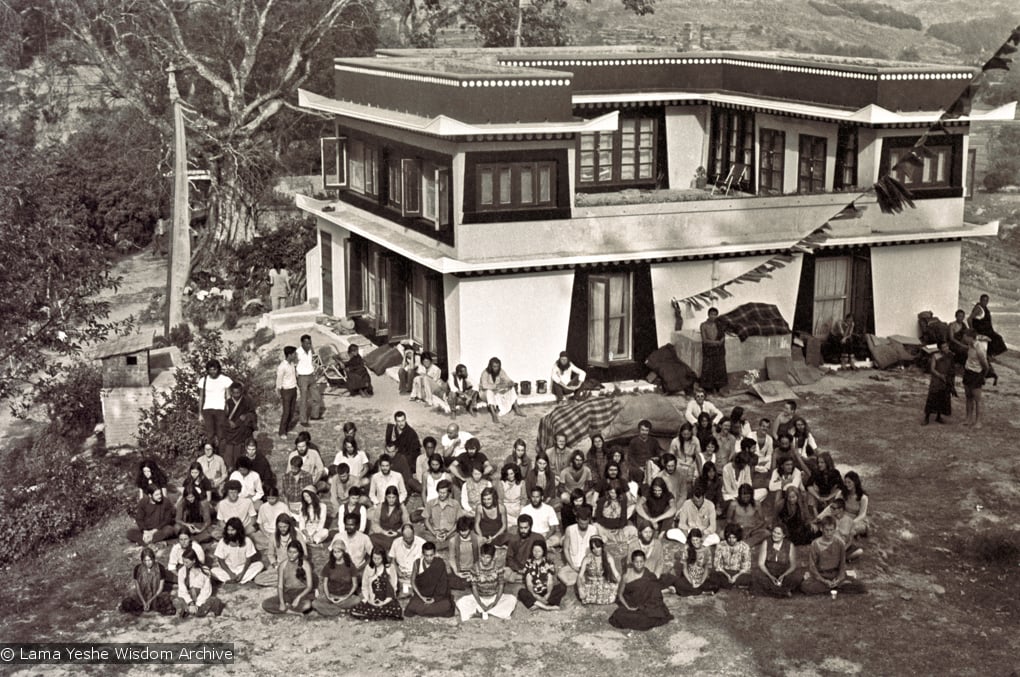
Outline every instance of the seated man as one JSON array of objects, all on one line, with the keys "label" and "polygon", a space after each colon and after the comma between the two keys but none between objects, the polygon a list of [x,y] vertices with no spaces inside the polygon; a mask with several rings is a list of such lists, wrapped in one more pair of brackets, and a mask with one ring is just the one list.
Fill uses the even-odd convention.
[{"label": "seated man", "polygon": [[449,379],[449,386],[448,401],[451,412],[451,416],[455,418],[459,407],[463,406],[466,411],[472,416],[477,416],[476,410],[479,394],[469,378],[467,367],[462,364],[458,364]]},{"label": "seated man", "polygon": [[365,397],[371,397],[374,391],[371,382],[371,376],[362,356],[360,354],[358,345],[351,343],[348,348],[348,358],[344,365],[347,376],[347,388],[351,396],[361,395]]},{"label": "seated man", "polygon": [[311,444],[311,436],[306,431],[302,431],[295,440],[295,448],[288,457],[288,464],[294,457],[300,457],[302,461],[301,469],[309,475],[318,492],[328,492],[328,473],[317,448]]},{"label": "seated man", "polygon": [[245,534],[250,536],[255,530],[255,520],[258,515],[254,505],[250,499],[240,497],[241,485],[237,480],[228,480],[225,484],[226,498],[217,505],[216,521],[211,530],[212,537],[217,540],[223,537],[224,528],[228,520],[237,517],[241,522]]},{"label": "seated man", "polygon": [[333,550],[332,542],[342,541],[355,569],[359,574],[363,571],[374,546],[369,536],[359,530],[359,524],[358,517],[354,515],[345,515],[342,520],[343,527],[336,535],[330,545],[330,550]]},{"label": "seated man", "polygon": [[677,527],[666,532],[666,537],[680,543],[686,543],[688,533],[693,529],[699,529],[704,536],[704,547],[711,547],[720,542],[720,538],[717,533],[716,514],[716,509],[713,503],[705,498],[701,486],[695,486],[691,497],[682,503],[677,515]]},{"label": "seated man", "polygon": [[457,423],[451,423],[447,426],[446,431],[439,441],[439,450],[447,466],[451,464],[453,460],[465,452],[466,448],[466,443],[474,437],[474,436],[466,431],[461,430]]},{"label": "seated man", "polygon": [[136,526],[127,530],[126,537],[132,542],[141,545],[148,545],[176,538],[178,531],[176,524],[176,510],[174,505],[164,499],[163,489],[153,488],[147,497],[142,498],[136,506],[135,515]]},{"label": "seated man", "polygon": [[398,584],[396,588],[399,599],[412,596],[412,577],[415,562],[422,557],[422,548],[425,543],[424,539],[416,535],[412,524],[404,524],[401,528],[401,536],[393,541],[389,549],[388,557],[397,569]]},{"label": "seated man", "polygon": [[385,491],[390,485],[397,488],[401,505],[407,502],[408,492],[402,475],[392,470],[391,463],[391,457],[387,454],[383,454],[378,460],[378,472],[371,477],[369,489],[369,497],[373,505],[377,506],[383,504],[385,500]]},{"label": "seated man", "polygon": [[501,360],[493,356],[490,360],[479,381],[479,389],[492,417],[493,423],[499,423],[499,417],[507,414],[512,411],[518,416],[525,416],[519,405],[516,384],[501,367]]},{"label": "seated man", "polygon": [[411,581],[413,594],[404,611],[405,617],[421,616],[432,617],[449,617],[455,614],[445,562],[437,556],[435,544],[428,540],[421,548],[421,557],[413,563]]},{"label": "seated man", "polygon": [[523,507],[520,513],[521,517],[528,516],[532,522],[530,531],[542,538],[550,548],[559,546],[563,540],[558,531],[559,521],[555,509],[543,501],[544,493],[542,489],[536,486],[531,491],[529,497],[529,504]]},{"label": "seated man", "polygon": [[472,470],[477,467],[482,470],[482,477],[490,478],[493,472],[493,467],[485,454],[480,451],[481,443],[477,438],[472,438],[464,444],[464,453],[458,455],[449,468],[455,480],[462,484],[470,478]]},{"label": "seated man", "polygon": [[661,449],[657,440],[651,436],[652,424],[647,420],[641,420],[638,425],[638,435],[632,438],[629,443],[626,457],[631,467],[631,476],[623,479],[636,482],[640,484],[646,481],[645,470],[649,462],[661,455]]},{"label": "seated man", "polygon": [[280,480],[280,491],[281,497],[290,511],[296,514],[300,512],[301,504],[301,494],[305,486],[313,484],[312,476],[303,469],[304,461],[300,455],[292,453],[288,462],[288,471],[282,474]]},{"label": "seated man", "polygon": [[236,466],[236,470],[231,474],[229,479],[238,481],[242,486],[240,496],[251,500],[255,506],[256,510],[261,506],[264,493],[262,481],[260,475],[253,471],[251,460],[246,456],[241,456],[237,461]]},{"label": "seated man", "polygon": [[589,552],[589,544],[592,537],[597,535],[597,528],[592,523],[592,510],[588,505],[583,505],[575,512],[576,523],[567,527],[563,537],[563,553],[564,565],[560,567],[557,573],[558,578],[567,586],[576,585],[581,565]]},{"label": "seated man", "polygon": [[532,554],[532,549],[535,542],[545,542],[542,537],[532,532],[533,519],[528,515],[522,513],[517,520],[517,534],[511,536],[507,547],[506,562],[506,578],[515,582],[522,582],[524,569]]},{"label": "seated man", "polygon": [[699,389],[695,391],[694,398],[688,402],[684,414],[685,420],[693,426],[696,426],[699,415],[704,412],[711,416],[713,425],[719,426],[723,418],[723,413],[713,404],[706,400],[706,395],[704,391]]},{"label": "seated man", "polygon": [[551,388],[558,404],[562,403],[567,400],[582,397],[587,393],[581,390],[587,376],[585,371],[573,365],[566,351],[562,351],[552,368],[550,378]]},{"label": "seated man", "polygon": [[657,577],[661,576],[665,569],[666,560],[662,540],[656,537],[655,527],[649,522],[639,519],[637,528],[636,537],[631,539],[627,545],[628,558],[635,552],[640,551],[646,554],[646,568]]},{"label": "seated man", "polygon": [[178,571],[183,565],[183,558],[184,553],[189,551],[193,552],[200,565],[205,565],[205,552],[202,546],[191,538],[191,534],[186,531],[182,531],[178,536],[178,541],[172,547],[169,553],[167,568],[168,580],[171,584],[176,584]]},{"label": "seated man", "polygon": [[846,576],[846,545],[836,534],[836,522],[830,515],[821,520],[822,536],[811,543],[809,551],[808,572],[800,586],[801,592],[806,595],[834,594],[838,591],[855,594],[861,594],[865,592],[863,584]]},{"label": "seated man", "polygon": [[446,548],[447,539],[455,532],[459,513],[459,507],[456,500],[452,496],[452,484],[449,480],[443,479],[437,485],[437,498],[427,502],[425,508],[425,529],[435,540],[438,548]]}]

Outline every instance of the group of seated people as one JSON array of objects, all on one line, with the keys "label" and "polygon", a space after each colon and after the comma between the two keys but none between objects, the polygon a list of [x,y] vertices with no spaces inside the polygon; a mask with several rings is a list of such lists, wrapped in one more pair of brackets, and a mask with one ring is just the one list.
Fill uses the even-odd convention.
[{"label": "group of seated people", "polygon": [[[508,618],[519,603],[529,609],[556,611],[571,588],[580,604],[618,604],[609,622],[620,628],[647,629],[671,620],[661,594],[695,595],[739,586],[766,596],[864,591],[847,570],[847,561],[862,555],[861,539],[867,535],[868,497],[856,472],[839,473],[830,453],[821,451],[793,400],[772,420],[763,418],[753,427],[739,406],[727,418],[699,392],[689,403],[677,435],[662,446],[645,420],[627,446],[611,444],[595,433],[587,450],[571,449],[565,434],[557,434],[553,447],[531,454],[524,439],[516,439],[504,459],[484,453],[479,440],[451,421],[443,436],[421,440],[399,410],[385,431],[384,450],[373,462],[360,444],[355,423],[345,423],[337,452],[328,467],[307,431],[298,434],[284,472],[277,478],[252,439],[230,473],[211,444],[206,444],[184,479],[178,501],[167,500],[168,478],[152,460],[141,463],[137,480],[141,496],[129,538],[144,547],[133,575],[135,592],[121,603],[123,611],[189,615],[219,614],[223,607],[212,586],[259,585],[277,589],[262,605],[267,613],[342,615],[371,620],[411,616]],[[173,540],[165,566],[157,561],[157,548]],[[796,546],[806,546],[806,573],[800,565]]]},{"label": "group of seated people", "polygon": [[[466,365],[458,364],[444,381],[441,370],[430,352],[417,353],[414,348],[406,348],[398,372],[400,394],[409,396],[410,401],[419,401],[427,406],[439,408],[455,418],[461,409],[476,417],[479,405],[486,408],[496,424],[499,418],[512,412],[519,416],[524,416],[519,404],[517,383],[503,370],[499,357],[492,357],[478,380],[477,386],[470,380]],[[590,392],[590,384],[584,371],[572,363],[566,352],[561,352],[550,372],[550,387],[558,403],[585,398]]]}]

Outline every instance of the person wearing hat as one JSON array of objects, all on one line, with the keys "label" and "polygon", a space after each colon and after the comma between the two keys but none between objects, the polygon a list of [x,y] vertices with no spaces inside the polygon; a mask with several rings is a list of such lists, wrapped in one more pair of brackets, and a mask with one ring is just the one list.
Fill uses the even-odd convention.
[{"label": "person wearing hat", "polygon": [[583,392],[582,387],[586,379],[586,372],[573,364],[566,351],[562,351],[553,366],[550,377],[552,390],[558,404],[570,399],[583,398]]}]

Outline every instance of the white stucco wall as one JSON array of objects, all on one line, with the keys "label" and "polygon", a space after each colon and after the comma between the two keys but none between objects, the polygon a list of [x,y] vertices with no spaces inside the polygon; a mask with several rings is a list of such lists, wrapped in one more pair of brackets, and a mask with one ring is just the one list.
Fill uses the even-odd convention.
[{"label": "white stucco wall", "polygon": [[320,264],[321,262],[319,245],[306,252],[305,259],[306,281],[306,300],[310,302],[314,307],[321,311],[322,307],[321,300],[321,293],[322,289]]},{"label": "white stucco wall", "polygon": [[[318,219],[318,229],[329,234],[331,238],[332,270],[333,315],[337,317],[343,317],[347,315],[346,302],[346,276],[345,243],[350,234],[348,230],[325,220]],[[316,250],[314,273],[312,268],[308,267],[309,293],[311,299],[311,291],[313,283],[317,286],[318,298],[317,308],[322,311],[321,286],[322,275],[321,262],[321,237]]]},{"label": "white stucco wall", "polygon": [[[670,342],[675,323],[675,317],[671,302],[672,297],[681,298],[705,291],[752,269],[769,259],[766,255],[736,259],[727,259],[716,262],[705,260],[654,264],[650,265],[656,323],[657,346]],[[757,283],[747,283],[731,286],[726,289],[735,296],[718,301],[715,305],[723,314],[747,302],[771,303],[777,306],[788,323],[792,325],[796,304],[802,261],[802,257],[797,255],[794,261],[773,273],[773,277]],[[705,319],[706,310],[694,312],[694,318],[688,311],[684,314],[685,328],[696,327]]]},{"label": "white stucco wall", "polygon": [[871,248],[871,257],[875,312],[875,329],[878,336],[902,335],[916,337],[918,332],[917,313],[929,309],[944,321],[951,321],[958,304],[961,243],[948,242]]},{"label": "white stucco wall", "polygon": [[667,106],[665,110],[665,129],[668,153],[667,163],[669,187],[673,189],[688,188],[697,168],[706,164],[709,135],[709,106]]},{"label": "white stucco wall", "polygon": [[566,345],[574,272],[567,270],[539,273],[479,278],[468,277],[452,281],[444,280],[447,316],[449,361],[451,365],[465,363],[472,378],[477,379],[491,357],[496,356],[501,359],[505,370],[515,381],[547,379],[553,362]]}]

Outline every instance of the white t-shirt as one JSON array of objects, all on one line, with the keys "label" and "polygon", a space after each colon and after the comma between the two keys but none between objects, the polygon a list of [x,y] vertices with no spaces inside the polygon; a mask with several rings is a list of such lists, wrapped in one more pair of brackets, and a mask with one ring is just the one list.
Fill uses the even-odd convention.
[{"label": "white t-shirt", "polygon": [[[182,565],[183,554],[184,550],[179,543],[175,543],[170,551],[167,568],[170,572],[176,572]],[[191,547],[196,556],[199,563],[204,565],[205,561],[205,552],[201,545],[192,540]]]},{"label": "white t-shirt", "polygon": [[454,458],[465,452],[464,446],[468,440],[472,439],[474,436],[465,431],[461,430],[458,434],[457,438],[450,438],[445,432],[440,440],[440,444],[443,456],[449,458]]},{"label": "white t-shirt", "polygon": [[314,358],[315,354],[314,350],[306,351],[302,348],[298,346],[297,353],[297,357],[296,374],[299,376],[305,375],[305,376],[314,374],[315,369],[314,364]]},{"label": "white t-shirt", "polygon": [[248,558],[256,556],[256,549],[253,542],[250,538],[245,538],[245,546],[228,545],[222,540],[218,543],[214,552],[215,557],[224,561],[229,569],[235,573],[239,573],[244,567]]},{"label": "white t-shirt", "polygon": [[560,525],[555,511],[550,505],[543,503],[537,508],[529,504],[521,509],[520,515],[528,515],[533,519],[532,531],[544,537],[551,533],[556,526]]},{"label": "white t-shirt", "polygon": [[347,457],[341,452],[334,457],[333,464],[338,466],[343,463],[348,465],[351,478],[361,478],[363,475],[363,470],[369,463],[369,459],[364,451],[358,450],[354,457]]},{"label": "white t-shirt", "polygon": [[225,411],[227,393],[231,384],[233,383],[233,379],[221,373],[217,378],[211,378],[207,376],[203,377],[199,385],[205,391],[205,395],[203,403],[203,410],[210,410]]}]

